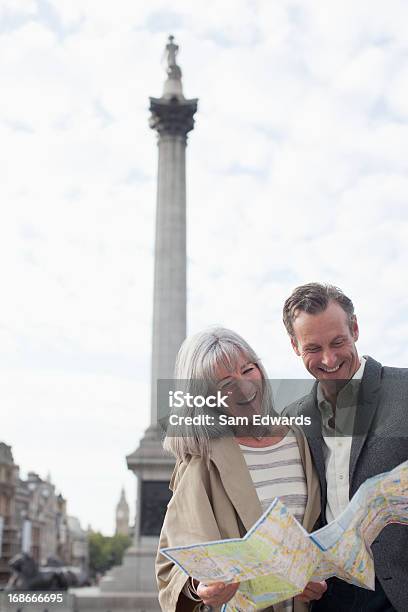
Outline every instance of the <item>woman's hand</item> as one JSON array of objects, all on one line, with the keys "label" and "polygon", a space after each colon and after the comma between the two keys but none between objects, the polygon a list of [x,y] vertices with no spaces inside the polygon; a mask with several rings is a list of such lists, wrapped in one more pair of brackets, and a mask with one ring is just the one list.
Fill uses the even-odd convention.
[{"label": "woman's hand", "polygon": [[294,598],[299,601],[308,602],[314,600],[319,600],[326,591],[327,589],[327,585],[325,581],[319,582],[309,582],[306,586],[302,593]]},{"label": "woman's hand", "polygon": [[240,583],[227,583],[220,582],[209,585],[200,582],[196,588],[197,595],[202,599],[204,604],[211,606],[218,607],[229,601],[235,594],[239,587]]}]

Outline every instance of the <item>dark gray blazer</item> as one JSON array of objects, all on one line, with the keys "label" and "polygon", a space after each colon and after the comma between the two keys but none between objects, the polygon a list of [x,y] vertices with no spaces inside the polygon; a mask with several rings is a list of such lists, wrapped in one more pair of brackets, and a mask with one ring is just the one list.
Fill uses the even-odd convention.
[{"label": "dark gray blazer", "polygon": [[[408,369],[385,367],[370,357],[366,357],[367,361],[360,387],[351,451],[349,468],[350,498],[364,481],[370,477],[389,470],[408,459]],[[372,544],[376,575],[390,601],[398,611],[408,612],[408,526],[393,524],[384,529]],[[304,428],[319,476],[322,498],[322,524],[325,524],[326,489],[325,466],[323,452],[323,440],[321,432],[321,420],[316,398],[317,382],[311,393],[290,405],[284,412],[292,416],[302,415],[311,417],[313,425]]]}]

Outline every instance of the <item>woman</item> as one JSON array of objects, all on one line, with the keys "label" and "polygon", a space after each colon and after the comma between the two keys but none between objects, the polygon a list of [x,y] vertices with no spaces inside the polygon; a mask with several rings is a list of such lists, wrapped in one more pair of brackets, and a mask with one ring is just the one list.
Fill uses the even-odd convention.
[{"label": "woman", "polygon": [[[168,429],[163,447],[174,454],[177,460],[170,484],[173,495],[168,507],[161,534],[159,548],[185,545],[213,540],[242,537],[261,515],[275,497],[279,497],[309,532],[320,515],[320,500],[318,480],[314,472],[306,440],[301,432],[286,429],[272,430],[263,426],[247,427],[236,418],[230,427],[203,418],[187,426],[184,420],[172,430]],[[187,338],[180,349],[176,362],[175,378],[192,397],[213,395],[221,399],[218,411],[230,416],[238,417],[258,415],[269,415],[273,413],[271,391],[264,368],[254,351],[238,334],[223,328],[213,328]],[[201,603],[217,609],[232,598],[240,584],[219,584],[206,585],[190,579],[175,565],[158,552],[156,567],[160,604],[164,612],[202,610]],[[309,583],[301,596],[267,609],[300,612],[308,609],[307,601],[320,598],[325,589],[325,583]],[[183,416],[194,416],[208,414],[208,408],[190,405],[183,410]]]}]

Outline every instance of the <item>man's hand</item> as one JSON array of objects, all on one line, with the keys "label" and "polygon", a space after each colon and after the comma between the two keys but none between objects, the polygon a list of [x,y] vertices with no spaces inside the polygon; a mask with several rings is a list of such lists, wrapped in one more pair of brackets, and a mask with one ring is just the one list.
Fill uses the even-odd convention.
[{"label": "man's hand", "polygon": [[239,583],[230,583],[226,584],[222,582],[214,583],[208,585],[200,582],[196,588],[197,594],[203,601],[204,604],[211,606],[218,607],[229,601],[235,594],[239,587]]},{"label": "man's hand", "polygon": [[319,600],[326,591],[327,589],[327,585],[325,581],[319,582],[309,582],[302,593],[294,598],[299,601],[308,602],[314,600]]}]

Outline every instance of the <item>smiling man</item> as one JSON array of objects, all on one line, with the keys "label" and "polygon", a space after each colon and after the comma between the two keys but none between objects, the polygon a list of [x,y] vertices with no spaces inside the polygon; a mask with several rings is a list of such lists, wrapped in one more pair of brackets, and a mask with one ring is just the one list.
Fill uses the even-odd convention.
[{"label": "smiling man", "polygon": [[[359,330],[352,301],[339,289],[331,285],[312,283],[297,287],[284,304],[283,319],[294,350],[302,359],[307,370],[317,381],[311,393],[290,406],[284,413],[293,416],[303,415],[311,418],[312,426],[305,429],[319,476],[322,496],[322,513],[321,520],[323,525],[338,517],[360,485],[368,478],[391,469],[408,458],[408,369],[384,367],[369,356],[360,357],[356,346]],[[326,595],[312,607],[314,611],[346,612],[387,612],[408,610],[408,527],[394,524],[386,528],[372,544],[376,575],[375,592],[350,585],[336,578],[330,579]]]}]

